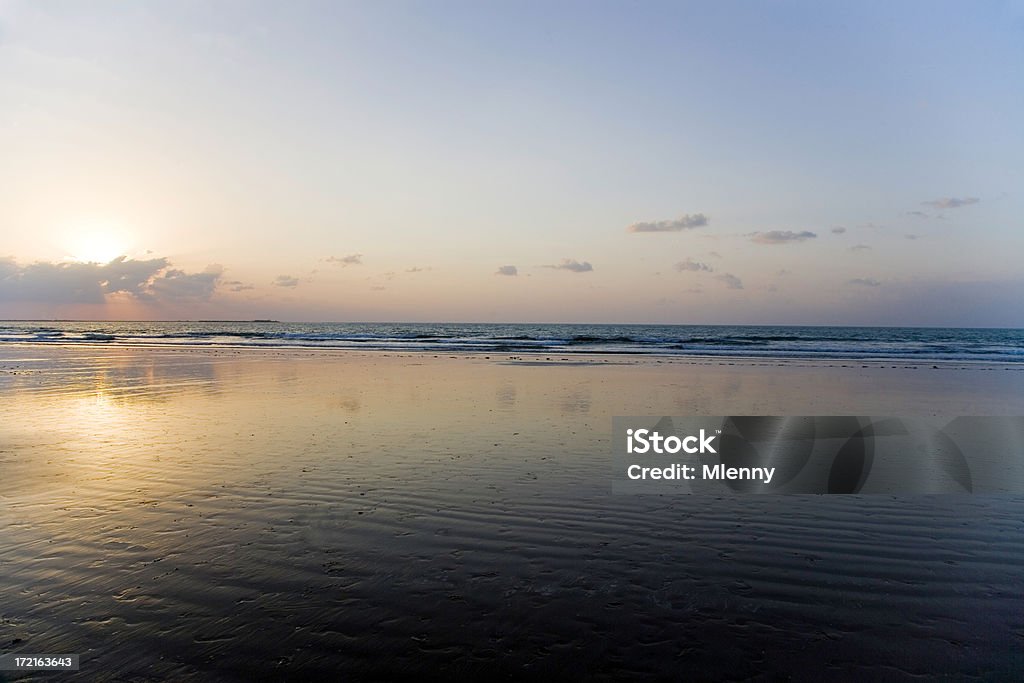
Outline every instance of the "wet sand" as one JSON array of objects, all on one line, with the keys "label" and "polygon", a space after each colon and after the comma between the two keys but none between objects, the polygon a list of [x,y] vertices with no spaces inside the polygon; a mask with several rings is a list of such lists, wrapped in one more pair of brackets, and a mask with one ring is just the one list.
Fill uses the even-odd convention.
[{"label": "wet sand", "polygon": [[0,652],[81,654],[80,674],[6,674],[16,680],[224,680],[398,677],[436,672],[455,676],[668,677],[792,679],[947,676],[959,679],[1007,679],[1024,669],[1024,496],[745,496],[613,496],[609,490],[612,415],[763,414],[1024,415],[1024,371],[1013,366],[616,357],[472,356],[303,351],[11,346],[0,349],[0,525]]}]

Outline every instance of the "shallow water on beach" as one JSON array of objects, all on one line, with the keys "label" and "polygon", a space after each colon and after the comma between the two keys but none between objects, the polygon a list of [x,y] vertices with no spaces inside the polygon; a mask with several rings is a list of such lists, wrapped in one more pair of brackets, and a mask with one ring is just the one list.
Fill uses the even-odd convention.
[{"label": "shallow water on beach", "polygon": [[[558,359],[238,350],[27,348],[0,351],[3,418],[0,422],[0,652],[81,653],[81,680],[391,678],[428,672],[461,675],[607,677],[638,675],[797,679],[935,676],[1007,679],[1024,668],[1024,496],[614,496],[609,492],[611,416],[629,414],[1024,414],[1024,372],[994,366],[924,368],[686,360]],[[67,680],[68,674],[30,674],[22,678]]]}]

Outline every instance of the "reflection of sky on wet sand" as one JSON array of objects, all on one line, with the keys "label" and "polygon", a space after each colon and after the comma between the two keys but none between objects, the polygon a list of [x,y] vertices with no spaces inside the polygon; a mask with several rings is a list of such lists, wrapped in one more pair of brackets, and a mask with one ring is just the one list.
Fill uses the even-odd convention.
[{"label": "reflection of sky on wet sand", "polygon": [[[599,490],[604,482],[587,471],[594,462],[605,463],[611,416],[626,414],[930,414],[1001,414],[1023,411],[1022,372],[997,370],[856,369],[798,365],[663,362],[650,360],[557,364],[421,356],[215,351],[8,349],[0,363],[0,385],[7,413],[0,429],[4,442],[2,492],[11,495],[74,476],[82,482],[105,481],[100,499],[117,488],[149,487],[153,496],[229,483],[246,483],[253,473],[264,471],[278,483],[298,484],[314,471],[353,480],[426,475],[447,478],[486,466],[485,477],[518,477],[520,464],[544,455],[564,465],[549,475]],[[77,488],[64,494],[81,499],[85,489]]]},{"label": "reflection of sky on wet sand", "polygon": [[7,350],[0,364],[7,372],[0,373],[0,390],[6,394],[10,392],[49,393],[65,396],[76,394],[88,396],[103,396],[112,400],[163,400],[187,390],[218,390],[214,371],[218,362],[216,357],[183,359],[181,354],[154,352],[141,354],[134,352],[89,353],[69,350],[65,353],[29,354],[22,358],[13,350]]},{"label": "reflection of sky on wet sand", "polygon": [[42,485],[50,488],[61,476],[97,477],[109,485],[167,487],[174,481],[186,491],[218,481],[243,482],[255,471],[266,470],[279,482],[303,480],[306,466],[334,476],[373,479],[400,465],[443,478],[484,465],[490,477],[517,476],[509,460],[546,455],[569,468],[551,474],[597,488],[604,484],[586,468],[605,459],[612,416],[627,414],[930,414],[1004,414],[1024,410],[1021,371],[873,369],[791,365],[599,359],[591,363],[530,362],[379,354],[96,349],[8,349],[0,363],[0,386],[7,410],[3,426],[5,483],[0,485],[7,495]]},{"label": "reflection of sky on wet sand", "polygon": [[[1024,413],[1021,372],[982,369],[938,371],[639,361],[563,365],[373,354],[121,350],[5,349],[0,365],[4,415],[0,428],[0,492],[5,540],[0,547],[0,589],[8,598],[0,638],[23,638],[29,651],[93,652],[122,676],[145,670],[176,678],[202,677],[200,662],[236,650],[259,662],[269,648],[317,670],[338,653],[398,652],[397,657],[444,657],[414,638],[439,638],[426,624],[451,616],[443,631],[459,646],[488,647],[473,640],[488,629],[508,652],[518,648],[504,630],[551,603],[550,639],[577,632],[581,624],[559,622],[585,610],[579,600],[622,603],[652,616],[644,623],[593,613],[582,620],[628,631],[652,636],[693,607],[654,592],[667,581],[660,558],[676,546],[675,566],[749,619],[777,619],[780,614],[748,593],[730,594],[729,582],[769,581],[755,557],[776,556],[786,576],[769,587],[783,603],[801,603],[800,582],[818,582],[803,555],[815,542],[824,503],[788,502],[780,515],[764,515],[768,502],[612,499],[606,472],[613,414]],[[1013,585],[1017,571],[973,542],[977,555],[958,559],[972,570],[928,564],[976,611],[985,597],[959,582],[975,581],[985,562],[987,586]],[[949,557],[933,545],[964,520],[981,535],[1003,534],[1019,510],[993,512],[979,499],[940,530],[932,529],[927,558]],[[841,565],[866,552],[852,538],[820,559],[843,589]],[[907,542],[888,524],[865,531],[871,549]],[[899,557],[891,557],[865,575],[891,576],[907,569]],[[948,513],[924,503],[914,518],[933,523]],[[858,520],[854,503],[833,502],[831,514]],[[1013,601],[987,616],[996,624],[1015,609]],[[690,518],[696,523],[681,539],[671,529]],[[749,534],[778,540],[751,548]],[[736,535],[736,520],[747,520],[749,535]],[[749,557],[749,562],[718,564],[722,557]],[[864,614],[851,612],[846,618],[853,628]],[[883,521],[902,512],[875,510]],[[240,660],[233,671],[252,673]]]}]

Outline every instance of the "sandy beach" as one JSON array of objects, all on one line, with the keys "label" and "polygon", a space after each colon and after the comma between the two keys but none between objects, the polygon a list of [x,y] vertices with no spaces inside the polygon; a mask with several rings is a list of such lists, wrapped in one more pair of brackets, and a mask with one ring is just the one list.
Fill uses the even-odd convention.
[{"label": "sandy beach", "polygon": [[[402,354],[319,351],[10,345],[1,349],[0,518],[6,538],[0,549],[0,640],[8,651],[81,653],[81,680],[386,678],[422,673],[621,677],[698,670],[708,677],[909,677],[945,673],[961,678],[1001,678],[1024,666],[1022,499],[1018,496],[752,496],[735,498],[611,496],[608,483],[611,418],[616,415],[786,414],[1009,415],[1024,413],[1024,372],[1020,367],[958,363],[782,361],[669,357]],[[70,675],[24,674],[29,681]]]}]

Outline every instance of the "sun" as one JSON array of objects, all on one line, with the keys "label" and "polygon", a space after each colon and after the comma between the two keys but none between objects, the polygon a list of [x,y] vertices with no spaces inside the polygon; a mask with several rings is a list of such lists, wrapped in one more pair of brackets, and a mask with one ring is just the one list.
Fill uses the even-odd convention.
[{"label": "sun", "polygon": [[130,241],[125,231],[116,225],[91,222],[81,224],[72,229],[64,240],[69,259],[80,263],[108,263],[118,257],[126,255],[130,246]]}]

